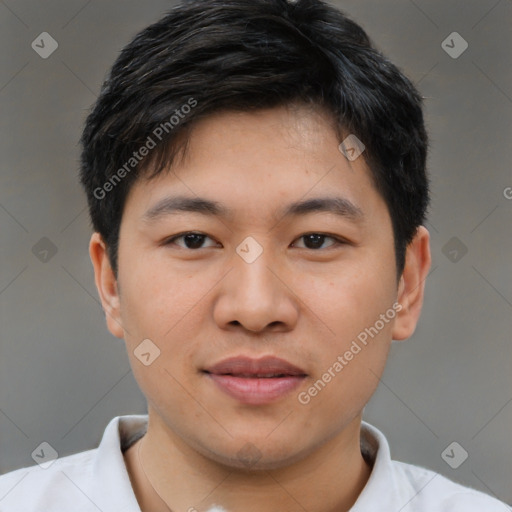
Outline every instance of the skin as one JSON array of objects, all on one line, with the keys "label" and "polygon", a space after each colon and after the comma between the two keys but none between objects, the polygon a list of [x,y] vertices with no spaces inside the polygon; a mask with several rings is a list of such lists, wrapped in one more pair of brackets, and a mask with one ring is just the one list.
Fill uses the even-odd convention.
[{"label": "skin", "polygon": [[[272,108],[254,113],[224,112],[207,117],[194,127],[186,157],[153,180],[139,179],[129,193],[121,222],[118,276],[113,274],[101,236],[94,232],[89,246],[97,284],[111,334],[124,339],[135,377],[148,402],[149,425],[146,435],[125,452],[125,462],[142,511],[168,511],[204,510],[216,503],[230,511],[349,511],[372,472],[360,454],[361,412],[375,390],[383,371],[392,339],[403,340],[413,334],[422,306],[425,279],[431,262],[428,231],[421,226],[407,249],[405,269],[400,277],[396,275],[392,225],[385,202],[375,188],[362,156],[350,163],[338,149],[339,142],[327,113],[307,106]],[[270,405],[245,405],[221,392],[201,370],[227,356],[280,356],[308,373],[300,387]],[[357,335],[376,322],[397,301],[403,309],[306,405],[298,401],[298,393],[306,391],[346,352]],[[232,210],[232,216],[218,217],[192,212],[166,213],[148,221],[143,215],[163,198],[178,194],[215,200]],[[357,219],[322,211],[283,218],[282,207],[297,200],[335,196],[350,200],[363,214]],[[150,366],[143,365],[134,355],[135,348],[147,337],[162,351]],[[235,250],[248,235],[254,238],[264,251],[253,263],[247,263]],[[165,245],[165,241],[188,230],[207,234],[199,249],[188,248],[183,237]],[[260,458],[248,468],[237,453],[249,442]],[[315,247],[304,235],[310,233],[328,234]]]}]

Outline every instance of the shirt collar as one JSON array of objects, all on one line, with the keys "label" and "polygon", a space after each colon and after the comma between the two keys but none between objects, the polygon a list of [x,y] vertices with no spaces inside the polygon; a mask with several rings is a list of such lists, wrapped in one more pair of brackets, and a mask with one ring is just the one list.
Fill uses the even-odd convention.
[{"label": "shirt collar", "polygon": [[361,424],[361,451],[364,457],[372,466],[372,470],[369,479],[352,508],[351,507],[350,512],[364,512],[375,509],[378,503],[378,510],[395,510],[397,495],[394,491],[397,487],[396,479],[390,455],[390,451],[388,443],[383,433],[373,426],[363,421]]},{"label": "shirt collar", "polygon": [[94,487],[94,495],[93,500],[101,510],[116,512],[140,512],[140,508],[133,490],[122,452],[146,432],[148,419],[147,415],[127,415],[113,418],[107,426],[97,451],[93,466],[93,474],[97,476],[97,483]]},{"label": "shirt collar", "polygon": [[[94,461],[93,474],[97,475],[97,483],[95,487],[93,500],[101,510],[108,510],[114,512],[141,512],[139,508],[124,461],[123,453],[128,447],[145,434],[147,427],[148,415],[129,415],[113,418],[107,426]],[[368,481],[350,512],[363,512],[374,509],[378,498],[378,505],[380,510],[392,510],[397,503],[397,484],[390,455],[389,445],[384,435],[378,429],[363,421],[361,425],[361,451],[365,459],[373,467]]]}]

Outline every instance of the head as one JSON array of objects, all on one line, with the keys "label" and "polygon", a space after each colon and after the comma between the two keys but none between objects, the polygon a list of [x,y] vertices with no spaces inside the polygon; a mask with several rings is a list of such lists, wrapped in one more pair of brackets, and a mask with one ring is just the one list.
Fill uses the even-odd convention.
[{"label": "head", "polygon": [[[318,0],[202,0],[185,2],[136,36],[116,60],[84,128],[81,179],[86,191],[94,232],[90,248],[98,287],[111,333],[125,339],[134,372],[152,410],[171,431],[202,453],[223,462],[232,461],[253,427],[249,441],[262,449],[262,467],[303,456],[357,418],[379,381],[391,339],[405,339],[413,333],[421,308],[424,279],[430,263],[427,231],[422,227],[428,203],[426,168],[427,140],[419,94],[409,80],[373,46],[363,29],[336,9]],[[212,386],[206,369],[225,358],[239,355],[281,357],[301,368],[306,376],[293,393],[265,405],[243,404]],[[146,338],[159,356],[148,367],[137,358],[137,348]],[[226,412],[223,425],[215,424],[198,403]],[[266,437],[288,410],[294,411],[283,434]],[[357,140],[362,154],[353,160],[347,150]]]}]

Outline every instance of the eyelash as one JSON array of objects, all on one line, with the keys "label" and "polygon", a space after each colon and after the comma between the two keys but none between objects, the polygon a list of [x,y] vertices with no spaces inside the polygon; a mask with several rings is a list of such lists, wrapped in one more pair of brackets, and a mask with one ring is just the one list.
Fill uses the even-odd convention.
[{"label": "eyelash", "polygon": [[[325,233],[319,232],[308,232],[298,237],[296,240],[312,235],[319,235],[328,239],[332,239],[335,243],[326,248],[322,249],[314,249],[303,247],[300,249],[306,249],[317,252],[315,251],[325,250],[336,246],[349,244],[347,241],[339,237]],[[197,235],[212,239],[213,239],[204,233],[192,231],[187,231],[174,236],[165,240],[162,245],[169,246],[167,245],[172,245],[175,241],[188,235]],[[193,249],[186,247],[179,246],[180,248],[191,251],[197,251],[201,249],[205,249],[205,247],[200,247],[196,249]]]}]

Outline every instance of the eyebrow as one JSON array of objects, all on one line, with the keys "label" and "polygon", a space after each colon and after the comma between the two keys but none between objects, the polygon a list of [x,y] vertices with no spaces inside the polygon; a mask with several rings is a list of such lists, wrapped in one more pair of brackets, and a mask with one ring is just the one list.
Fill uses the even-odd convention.
[{"label": "eyebrow", "polygon": [[[162,217],[182,212],[188,212],[227,218],[234,216],[234,212],[229,208],[216,201],[210,200],[205,198],[182,196],[176,196],[163,198],[145,212],[142,218],[146,221],[154,221]],[[292,216],[304,215],[317,212],[325,212],[334,214],[353,221],[359,221],[363,219],[364,215],[362,210],[347,198],[339,197],[320,197],[295,202],[288,205],[276,216],[279,218],[284,218]]]}]

